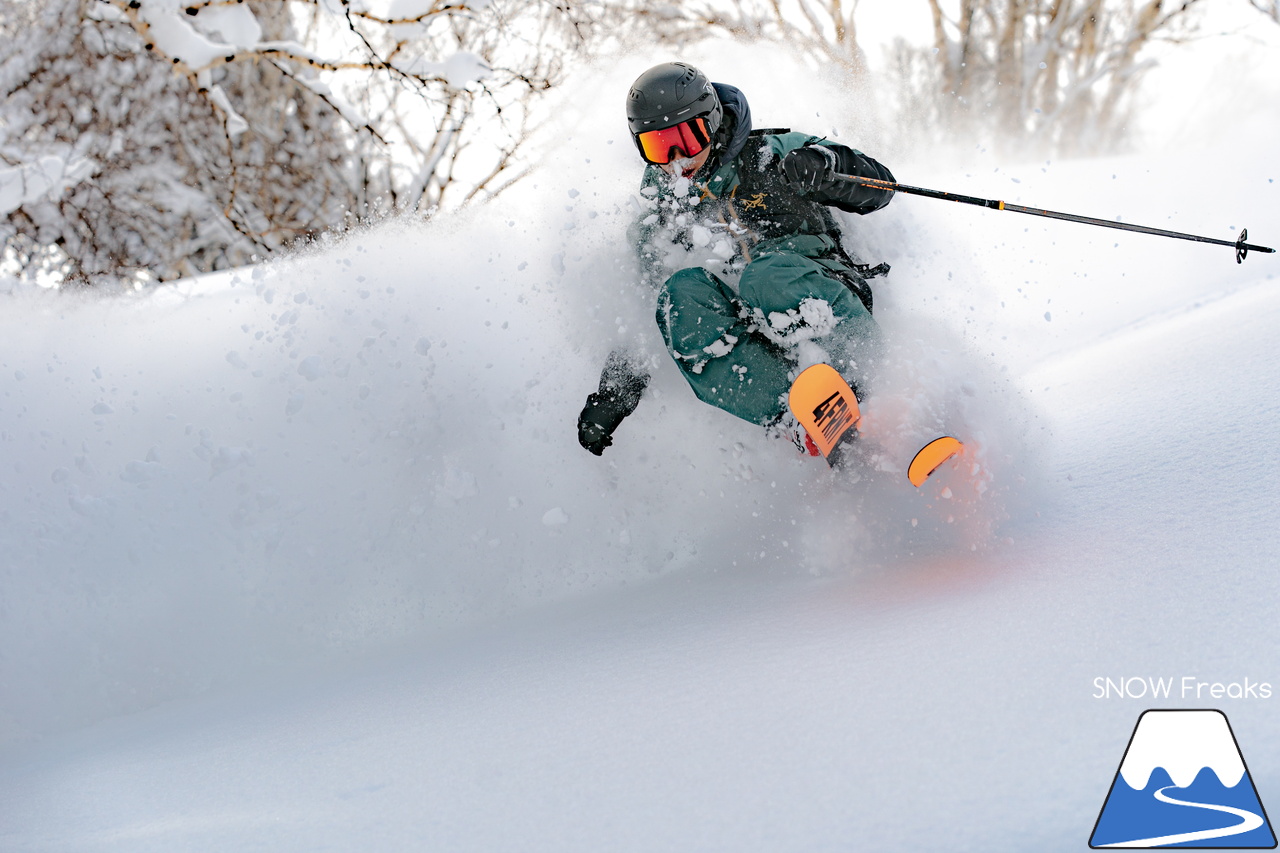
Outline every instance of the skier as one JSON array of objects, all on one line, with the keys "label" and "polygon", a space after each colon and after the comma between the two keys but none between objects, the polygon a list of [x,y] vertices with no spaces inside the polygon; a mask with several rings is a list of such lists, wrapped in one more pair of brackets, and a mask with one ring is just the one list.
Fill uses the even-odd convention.
[{"label": "skier", "polygon": [[[654,66],[637,78],[626,99],[630,135],[646,165],[640,193],[641,214],[632,231],[644,280],[657,290],[656,320],[668,350],[698,398],[765,428],[786,428],[786,397],[798,363],[825,361],[835,366],[860,396],[877,353],[879,330],[871,315],[872,295],[866,279],[887,271],[887,264],[872,268],[856,262],[842,246],[840,230],[827,206],[862,215],[886,206],[893,193],[835,179],[837,173],[894,181],[890,170],[857,150],[809,135],[780,129],[753,130],[748,102],[739,88],[710,81],[700,70],[681,62]],[[579,443],[587,450],[601,456],[621,422],[636,409],[650,376],[641,358],[617,349],[607,358],[597,391],[590,394],[578,420]]]}]

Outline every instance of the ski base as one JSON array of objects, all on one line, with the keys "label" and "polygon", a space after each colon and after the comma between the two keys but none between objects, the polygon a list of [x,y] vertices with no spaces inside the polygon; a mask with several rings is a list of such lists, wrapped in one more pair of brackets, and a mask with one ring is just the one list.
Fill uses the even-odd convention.
[{"label": "ski base", "polygon": [[948,460],[953,457],[963,449],[963,444],[957,439],[951,436],[944,436],[933,440],[924,446],[916,455],[908,467],[908,478],[912,484],[918,487],[922,486],[929,476]]}]

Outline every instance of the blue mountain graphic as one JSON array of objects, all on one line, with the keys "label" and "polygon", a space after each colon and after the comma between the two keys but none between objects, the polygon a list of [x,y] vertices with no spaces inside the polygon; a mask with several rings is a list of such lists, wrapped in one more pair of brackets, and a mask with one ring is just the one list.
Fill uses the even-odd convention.
[{"label": "blue mountain graphic", "polygon": [[1138,840],[1236,826],[1242,820],[1233,814],[1163,802],[1156,798],[1156,792],[1163,790],[1165,796],[1184,802],[1236,807],[1264,818],[1261,826],[1248,832],[1216,838],[1166,845],[1172,847],[1205,848],[1275,848],[1276,840],[1249,775],[1245,774],[1236,786],[1227,788],[1210,768],[1201,768],[1191,785],[1184,788],[1175,787],[1169,773],[1162,767],[1156,767],[1143,790],[1133,790],[1118,773],[1090,841],[1091,848]]}]

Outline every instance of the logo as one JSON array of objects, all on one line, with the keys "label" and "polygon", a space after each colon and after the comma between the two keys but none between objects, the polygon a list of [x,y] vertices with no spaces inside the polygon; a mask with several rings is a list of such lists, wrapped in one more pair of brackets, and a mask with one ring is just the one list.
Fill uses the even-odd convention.
[{"label": "logo", "polygon": [[835,441],[855,420],[847,400],[840,392],[836,392],[821,403],[813,410],[813,414],[815,422],[828,442]]},{"label": "logo", "polygon": [[744,201],[743,206],[744,209],[766,209],[765,200],[766,196],[763,192],[755,194]]},{"label": "logo", "polygon": [[1274,849],[1278,844],[1225,714],[1217,710],[1146,710],[1139,718],[1090,838],[1090,848],[1138,848],[1181,847],[1221,849]]}]

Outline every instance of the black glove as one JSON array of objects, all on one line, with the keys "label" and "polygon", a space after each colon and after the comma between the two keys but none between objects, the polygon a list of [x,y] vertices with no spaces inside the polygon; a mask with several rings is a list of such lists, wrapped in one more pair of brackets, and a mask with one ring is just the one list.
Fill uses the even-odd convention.
[{"label": "black glove", "polygon": [[785,181],[795,190],[801,192],[828,191],[838,183],[835,178],[836,154],[830,148],[820,145],[810,145],[790,151],[780,162],[780,170]]},{"label": "black glove", "polygon": [[616,352],[611,354],[602,373],[598,391],[589,395],[586,403],[578,419],[578,439],[583,448],[599,457],[612,443],[612,435],[622,421],[634,411],[650,378],[648,373],[632,365],[623,353]]},{"label": "black glove", "polygon": [[582,447],[595,455],[599,456],[603,454],[604,449],[612,445],[612,434],[628,413],[620,410],[617,405],[616,395],[598,392],[590,394],[578,420],[578,440]]}]

